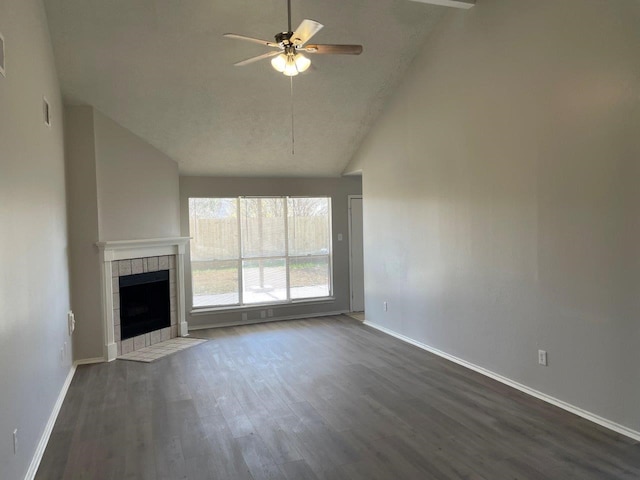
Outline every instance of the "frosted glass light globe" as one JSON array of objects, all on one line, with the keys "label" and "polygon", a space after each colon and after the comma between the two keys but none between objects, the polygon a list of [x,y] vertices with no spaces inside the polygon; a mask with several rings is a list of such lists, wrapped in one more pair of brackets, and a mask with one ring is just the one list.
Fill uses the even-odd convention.
[{"label": "frosted glass light globe", "polygon": [[274,57],[271,61],[273,68],[279,72],[284,72],[287,62],[287,56],[284,54],[279,54],[278,56]]}]

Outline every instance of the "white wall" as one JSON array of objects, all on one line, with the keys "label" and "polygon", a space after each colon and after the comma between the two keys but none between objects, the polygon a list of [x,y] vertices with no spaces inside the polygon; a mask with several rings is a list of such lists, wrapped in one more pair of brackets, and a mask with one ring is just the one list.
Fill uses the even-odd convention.
[{"label": "white wall", "polygon": [[[368,320],[640,432],[640,218],[640,2],[621,0],[482,0],[470,11],[451,11],[415,61],[404,83],[346,171],[363,169],[366,308]],[[537,349],[548,350],[549,367],[537,366]],[[382,302],[389,301],[389,312],[383,312]]]},{"label": "white wall", "polygon": [[77,327],[74,335],[76,359],[91,359],[103,356],[104,345],[101,302],[100,263],[96,241],[127,240],[171,237],[180,235],[179,210],[179,178],[177,164],[131,132],[91,107],[83,106],[68,106],[66,110],[67,127],[66,131],[71,253],[71,284],[72,306],[76,316]]},{"label": "white wall", "polygon": [[[6,78],[0,75],[0,478],[8,480],[23,479],[71,366],[71,348],[66,325],[66,316],[69,306],[66,211],[65,202],[65,174],[63,140],[62,105],[45,16],[41,2],[37,0],[3,0],[0,4],[0,30],[6,41]],[[52,128],[43,125],[42,104],[43,94],[51,102]],[[13,454],[12,431],[18,429],[19,445],[18,454]],[[60,349],[67,341],[67,355],[61,360]]]},{"label": "white wall", "polygon": [[[333,263],[333,301],[318,303],[304,303],[273,306],[274,319],[281,318],[318,315],[349,310],[349,256],[348,233],[348,195],[359,195],[362,191],[361,177],[341,178],[248,178],[226,177],[197,177],[181,176],[180,182],[182,236],[189,236],[189,217],[188,202],[189,198],[208,197],[265,196],[330,196],[332,205]],[[260,308],[248,308],[226,311],[191,314],[192,304],[192,288],[190,262],[188,254],[185,269],[185,288],[187,308],[187,319],[190,328],[206,326],[243,323],[242,313],[246,313],[250,322],[260,321]],[[343,235],[343,241],[338,240],[339,233]]]}]

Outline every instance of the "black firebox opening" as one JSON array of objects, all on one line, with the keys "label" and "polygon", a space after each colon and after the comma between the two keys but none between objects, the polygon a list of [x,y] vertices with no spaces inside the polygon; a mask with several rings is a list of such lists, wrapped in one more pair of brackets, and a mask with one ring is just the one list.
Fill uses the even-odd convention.
[{"label": "black firebox opening", "polygon": [[121,331],[121,339],[126,339],[170,326],[170,313],[169,270],[160,271],[124,276],[119,277],[120,307]]}]

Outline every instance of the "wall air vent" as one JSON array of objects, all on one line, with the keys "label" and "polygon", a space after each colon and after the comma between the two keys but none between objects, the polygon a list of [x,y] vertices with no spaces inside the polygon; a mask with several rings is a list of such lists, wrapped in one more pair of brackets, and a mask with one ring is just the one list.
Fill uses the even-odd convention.
[{"label": "wall air vent", "polygon": [[0,32],[0,73],[2,76],[6,76],[5,71],[5,43],[3,35]]}]

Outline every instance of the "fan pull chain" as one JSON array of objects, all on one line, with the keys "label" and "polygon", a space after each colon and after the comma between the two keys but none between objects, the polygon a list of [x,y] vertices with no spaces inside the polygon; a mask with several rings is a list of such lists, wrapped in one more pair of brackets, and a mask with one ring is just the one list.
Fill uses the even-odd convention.
[{"label": "fan pull chain", "polygon": [[293,82],[293,78],[291,75],[290,79],[290,83],[291,105],[291,133],[292,151],[292,155],[295,155],[295,148],[294,125],[294,101]]}]

